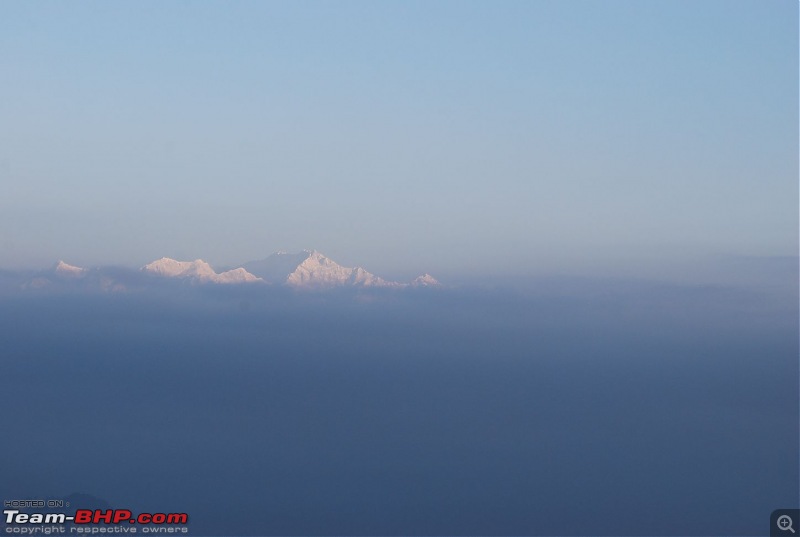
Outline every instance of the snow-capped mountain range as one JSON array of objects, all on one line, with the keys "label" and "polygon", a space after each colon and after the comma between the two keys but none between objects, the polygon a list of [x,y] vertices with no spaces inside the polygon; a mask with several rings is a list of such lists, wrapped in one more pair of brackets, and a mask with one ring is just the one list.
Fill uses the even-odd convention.
[{"label": "snow-capped mountain range", "polygon": [[63,277],[72,278],[77,278],[81,277],[87,273],[87,269],[71,265],[59,260],[54,269],[55,273]]},{"label": "snow-capped mountain range", "polygon": [[425,274],[408,283],[389,281],[375,275],[360,267],[351,268],[342,266],[316,250],[305,250],[299,253],[291,254],[284,252],[277,252],[262,260],[245,263],[242,268],[251,274],[269,283],[286,285],[298,288],[319,288],[349,286],[354,287],[395,287],[440,285],[432,276]]},{"label": "snow-capped mountain range", "polygon": [[[435,287],[441,284],[429,274],[423,274],[409,283],[389,281],[373,274],[360,267],[349,268],[340,265],[316,250],[305,250],[298,253],[277,252],[264,259],[245,263],[240,267],[218,272],[208,263],[200,259],[192,261],[180,261],[165,257],[144,265],[138,272],[146,278],[155,278],[159,280],[173,280],[195,284],[240,284],[281,285],[299,289],[354,288],[384,288]],[[125,288],[124,283],[119,282],[105,269],[99,268],[89,269],[75,266],[59,261],[51,270],[27,282],[24,288],[39,288],[48,286],[56,282],[78,281],[97,282],[103,289],[119,291]]]},{"label": "snow-capped mountain range", "polygon": [[243,267],[218,273],[207,263],[200,259],[193,261],[178,261],[165,257],[148,264],[141,268],[142,271],[157,276],[173,278],[187,278],[196,280],[200,282],[209,282],[226,284],[264,281],[248,272]]}]

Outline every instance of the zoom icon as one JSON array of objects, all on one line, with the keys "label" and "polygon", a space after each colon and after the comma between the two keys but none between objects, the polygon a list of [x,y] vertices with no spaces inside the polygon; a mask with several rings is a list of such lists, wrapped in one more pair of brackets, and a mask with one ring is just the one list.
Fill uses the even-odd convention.
[{"label": "zoom icon", "polygon": [[786,536],[797,535],[798,527],[798,519],[800,519],[800,509],[779,509],[772,512],[770,519],[770,536]]}]

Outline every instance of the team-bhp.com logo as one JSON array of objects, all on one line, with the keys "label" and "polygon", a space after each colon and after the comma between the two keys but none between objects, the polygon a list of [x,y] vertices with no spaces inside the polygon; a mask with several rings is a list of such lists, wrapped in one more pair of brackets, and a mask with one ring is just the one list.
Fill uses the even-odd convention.
[{"label": "team-bhp.com logo", "polygon": [[[177,528],[171,528],[171,531],[164,531],[169,527],[176,525],[184,525],[188,523],[188,513],[141,513],[134,516],[131,510],[123,509],[93,510],[85,509],[77,509],[73,516],[65,513],[26,513],[13,509],[5,509],[4,513],[7,533],[35,533],[23,531],[9,531],[9,528],[17,527],[21,528],[30,525],[61,525],[69,523],[76,525],[69,529],[74,533],[107,533],[112,532],[104,526],[97,527],[101,525],[123,526],[127,524],[146,526],[142,529],[142,533],[174,533]],[[136,533],[135,527],[123,528],[124,532]],[[118,528],[114,533],[120,533]],[[180,529],[187,532],[185,527]]]}]

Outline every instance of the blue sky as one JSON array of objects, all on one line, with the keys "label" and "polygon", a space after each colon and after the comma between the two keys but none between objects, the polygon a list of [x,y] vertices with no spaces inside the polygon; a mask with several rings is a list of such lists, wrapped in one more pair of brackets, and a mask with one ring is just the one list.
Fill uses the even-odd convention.
[{"label": "blue sky", "polygon": [[358,264],[391,277],[408,272],[525,273],[623,268],[708,255],[795,256],[798,248],[798,7],[795,1],[755,2],[457,2],[2,2],[0,12],[0,267],[46,266],[61,258],[73,263],[139,265],[163,255],[229,265],[264,257],[275,250],[318,249],[346,265]]}]

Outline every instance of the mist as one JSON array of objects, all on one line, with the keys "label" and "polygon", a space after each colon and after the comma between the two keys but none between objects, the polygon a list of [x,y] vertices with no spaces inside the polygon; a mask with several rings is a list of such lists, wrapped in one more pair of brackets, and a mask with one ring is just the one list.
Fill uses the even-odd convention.
[{"label": "mist", "polygon": [[644,281],[553,278],[525,288],[304,292],[262,287],[169,286],[138,293],[31,292],[7,293],[0,302],[1,394],[6,442],[0,443],[0,492],[5,499],[91,495],[113,507],[152,512],[188,512],[192,534],[221,535],[750,535],[763,533],[771,510],[798,504],[798,310],[792,282],[779,289],[754,286],[669,284]]}]

